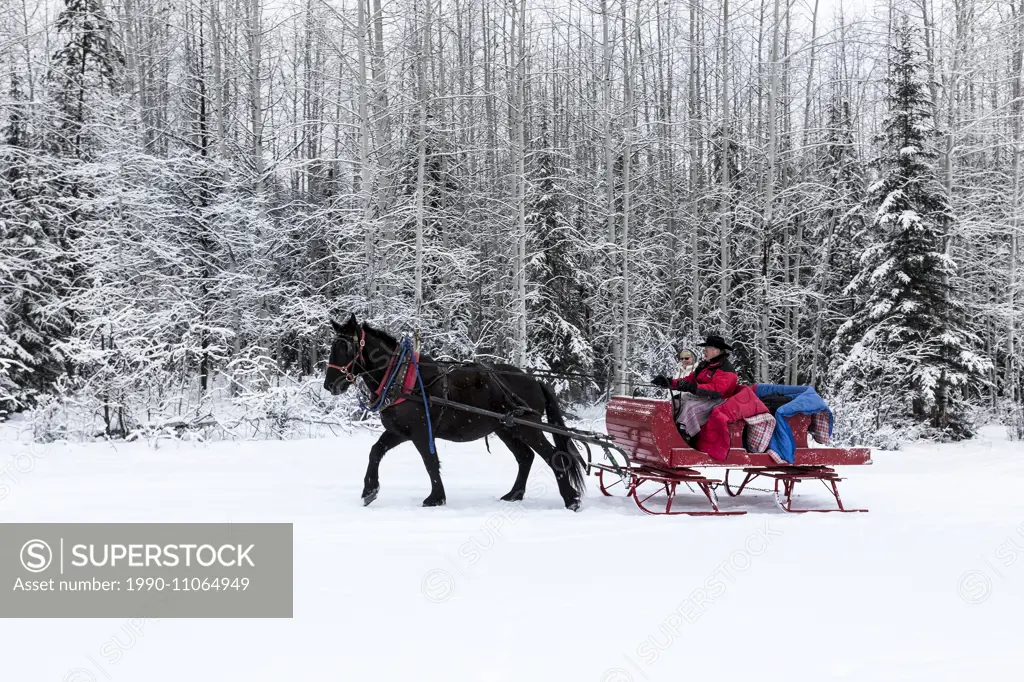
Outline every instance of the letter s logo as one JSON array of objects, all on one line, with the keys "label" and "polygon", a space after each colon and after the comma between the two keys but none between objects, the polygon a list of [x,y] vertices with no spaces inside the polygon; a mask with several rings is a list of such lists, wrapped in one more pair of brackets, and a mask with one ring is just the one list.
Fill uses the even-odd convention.
[{"label": "letter s logo", "polygon": [[50,565],[52,561],[52,551],[48,544],[41,540],[35,539],[27,542],[23,545],[20,554],[21,563],[26,570],[33,573],[39,573],[46,570]]}]

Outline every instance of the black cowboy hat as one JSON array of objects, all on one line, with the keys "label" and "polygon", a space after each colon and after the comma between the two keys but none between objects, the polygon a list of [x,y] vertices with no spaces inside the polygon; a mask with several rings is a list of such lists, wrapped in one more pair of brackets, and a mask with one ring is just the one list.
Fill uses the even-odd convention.
[{"label": "black cowboy hat", "polygon": [[727,351],[731,351],[733,350],[732,346],[728,345],[721,336],[713,335],[709,335],[704,343],[704,347],[712,347]]}]

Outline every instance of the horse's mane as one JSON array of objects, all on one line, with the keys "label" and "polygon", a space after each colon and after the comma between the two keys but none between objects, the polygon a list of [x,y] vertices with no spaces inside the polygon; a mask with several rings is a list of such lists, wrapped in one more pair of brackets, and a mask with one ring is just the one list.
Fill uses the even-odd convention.
[{"label": "horse's mane", "polygon": [[[395,347],[400,343],[397,339],[388,333],[373,326],[368,323],[364,322],[360,324],[368,334],[373,334],[380,340],[386,344]],[[423,363],[430,363],[435,360],[427,353],[420,351],[420,361]]]},{"label": "horse's mane", "polygon": [[372,333],[385,342],[394,346],[398,345],[398,341],[388,333],[373,326],[366,322],[363,322],[362,325],[367,333]]}]

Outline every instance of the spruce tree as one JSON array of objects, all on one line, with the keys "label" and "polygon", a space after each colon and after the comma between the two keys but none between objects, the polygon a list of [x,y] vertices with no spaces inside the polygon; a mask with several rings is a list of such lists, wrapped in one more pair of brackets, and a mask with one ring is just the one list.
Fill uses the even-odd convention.
[{"label": "spruce tree", "polygon": [[921,81],[922,65],[915,43],[915,32],[905,18],[895,27],[887,84],[888,113],[883,124],[880,154],[876,162],[881,178],[868,189],[868,204],[876,209],[859,271],[845,290],[854,297],[854,313],[839,329],[834,342],[837,353],[833,375],[843,402],[873,405],[879,417],[956,438],[971,435],[964,409],[964,392],[978,386],[987,363],[970,349],[977,341],[962,325],[963,307],[955,291],[956,265],[943,250],[946,231],[955,219],[948,199],[937,178],[935,168],[938,155],[931,143],[936,135],[926,83]]},{"label": "spruce tree", "polygon": [[[542,135],[532,166],[527,198],[527,225],[530,257],[527,267],[530,290],[528,294],[528,318],[530,322],[528,350],[533,362],[540,362],[557,372],[592,372],[593,348],[583,329],[585,308],[585,288],[581,285],[582,273],[587,269],[581,261],[583,238],[579,235],[565,212],[569,204],[567,191],[556,178],[553,154],[547,136],[546,120],[542,125]],[[583,382],[568,382],[582,388]]]},{"label": "spruce tree", "polygon": [[70,325],[62,303],[62,293],[68,290],[68,262],[56,238],[65,223],[56,186],[47,180],[59,172],[54,161],[40,149],[29,115],[29,106],[19,73],[12,68],[9,87],[9,116],[0,131],[0,417],[31,405],[36,395],[46,390],[65,369],[64,357],[58,347],[68,334]]},{"label": "spruce tree", "polygon": [[60,153],[82,159],[88,157],[91,145],[87,137],[87,124],[92,117],[92,111],[97,98],[105,91],[115,91],[124,62],[124,57],[112,38],[113,29],[100,0],[65,0],[65,7],[58,16],[56,25],[64,45],[53,55],[49,76],[52,83],[57,115],[55,147]]},{"label": "spruce tree", "polygon": [[77,298],[90,286],[77,243],[89,223],[99,222],[98,210],[89,206],[92,199],[110,188],[99,186],[84,173],[81,162],[95,159],[102,143],[89,130],[111,108],[124,58],[112,39],[115,33],[99,0],[66,0],[56,22],[60,46],[53,55],[46,83],[53,104],[45,109],[48,118],[33,117],[16,68],[11,69],[9,92],[12,105],[0,139],[0,386],[0,414],[30,406],[35,396],[50,389],[60,376],[75,369],[67,347],[75,331]]},{"label": "spruce tree", "polygon": [[816,198],[821,212],[809,223],[807,235],[813,247],[813,260],[820,265],[813,272],[810,287],[816,292],[815,313],[808,320],[813,340],[812,359],[812,375],[816,381],[830,360],[829,340],[833,339],[839,327],[852,313],[849,296],[844,295],[843,290],[858,272],[857,259],[864,249],[864,212],[862,208],[865,186],[864,170],[856,152],[853,118],[849,100],[837,94],[829,100],[827,132],[814,167],[815,177],[820,178]]}]

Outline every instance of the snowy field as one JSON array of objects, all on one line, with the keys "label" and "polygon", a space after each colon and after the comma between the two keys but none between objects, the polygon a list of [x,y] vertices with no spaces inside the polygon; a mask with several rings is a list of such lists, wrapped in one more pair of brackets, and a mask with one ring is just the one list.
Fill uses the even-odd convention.
[{"label": "snowy field", "polygon": [[[869,507],[870,514],[784,515],[765,493],[722,500],[723,507],[747,509],[748,515],[722,518],[645,516],[629,500],[602,498],[591,478],[583,511],[565,511],[547,467],[538,458],[524,503],[500,503],[515,477],[515,461],[500,443],[440,444],[448,506],[432,509],[418,506],[430,489],[420,458],[408,443],[388,454],[381,467],[381,496],[365,509],[358,499],[372,433],[311,441],[148,445],[143,443],[29,446],[0,440],[0,467],[18,478],[0,491],[0,522],[294,522],[295,602],[292,620],[158,620],[141,624],[112,619],[0,620],[0,679],[9,682],[318,682],[322,680],[640,682],[695,680],[1019,680],[1024,660],[1024,445],[1006,442],[1002,427],[988,427],[974,442],[947,446],[914,446],[901,453],[875,452],[873,467],[848,468],[841,492],[848,506]],[[807,483],[800,502],[830,502],[826,494]]]}]

